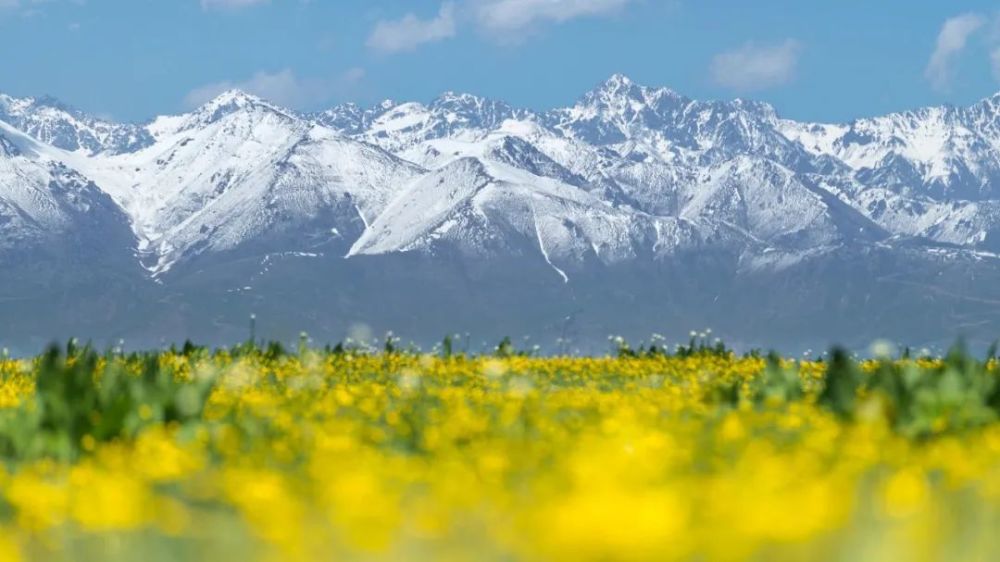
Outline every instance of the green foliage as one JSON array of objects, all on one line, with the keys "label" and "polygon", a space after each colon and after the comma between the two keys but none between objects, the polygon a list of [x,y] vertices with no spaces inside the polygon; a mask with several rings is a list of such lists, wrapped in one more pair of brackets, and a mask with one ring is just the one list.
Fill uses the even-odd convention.
[{"label": "green foliage", "polygon": [[842,417],[849,418],[853,417],[856,406],[857,393],[863,382],[860,369],[857,364],[843,348],[835,348],[829,353],[830,357],[825,374],[823,384],[823,389],[819,396],[818,403],[826,407]]},{"label": "green foliage", "polygon": [[501,358],[520,357],[529,357],[535,355],[537,351],[537,347],[528,349],[518,349],[513,342],[510,337],[504,337],[499,344],[495,347],[494,352],[496,356]]},{"label": "green foliage", "polygon": [[179,378],[172,370],[161,365],[159,353],[135,354],[125,357],[110,353],[101,356],[89,346],[78,348],[71,343],[64,354],[57,346],[51,346],[38,360],[34,397],[19,408],[4,411],[0,417],[0,455],[6,458],[30,458],[42,456],[69,459],[79,456],[89,443],[97,443],[132,437],[145,427],[156,424],[183,424],[200,419],[213,383],[210,379],[189,381]]},{"label": "green foliage", "polygon": [[920,368],[911,362],[896,362],[882,361],[863,389],[884,400],[889,418],[896,429],[907,436],[922,437],[941,432],[980,426],[995,421],[1000,413],[1000,382],[994,369],[974,358],[959,344],[949,351],[941,366],[933,369]]},{"label": "green foliage", "polygon": [[818,403],[845,418],[854,419],[875,414],[882,415],[895,430],[908,437],[921,438],[944,432],[964,430],[988,424],[1000,417],[1000,382],[994,360],[978,361],[960,344],[952,348],[943,360],[932,365],[923,365],[905,358],[900,360],[880,359],[866,375],[857,363],[842,349],[833,350],[823,381],[823,389],[818,398]]},{"label": "green foliage", "polygon": [[767,404],[784,403],[802,399],[805,394],[800,376],[796,369],[784,366],[780,357],[777,353],[772,351],[768,356],[765,368],[761,374],[751,382],[751,395],[754,401],[759,404]]},{"label": "green foliage", "polygon": [[613,346],[614,354],[618,357],[644,358],[649,357],[684,357],[707,356],[730,357],[734,356],[734,352],[730,349],[718,338],[712,343],[706,334],[694,334],[687,344],[679,344],[672,350],[664,343],[655,339],[648,344],[640,343],[638,347],[633,348],[624,338],[618,337],[609,338]]},{"label": "green foliage", "polygon": [[[261,363],[279,363],[296,355],[279,343],[260,344],[247,342],[216,352],[189,342],[168,354],[107,352],[99,355],[90,345],[81,347],[73,340],[63,348],[54,345],[35,361],[33,370],[35,393],[18,407],[0,410],[0,458],[13,459],[48,457],[73,460],[96,443],[129,439],[148,426],[199,423],[214,383],[213,377],[191,379],[189,366],[220,353]],[[1000,382],[994,348],[983,361],[974,357],[961,345],[955,346],[942,360],[912,360],[907,353],[899,359],[858,362],[845,349],[835,348],[821,364],[822,374],[814,369],[809,376],[800,373],[800,363],[784,360],[774,352],[768,354],[760,372],[750,377],[714,381],[706,398],[714,404],[768,408],[798,401],[811,401],[848,421],[867,421],[879,417],[905,437],[920,438],[982,426],[1000,419]],[[658,340],[633,348],[620,338],[612,338],[619,358],[687,357],[736,357],[730,349],[701,335],[671,350]],[[347,348],[342,344],[321,351],[328,355],[365,354],[404,355],[418,351],[401,347],[390,334],[380,350]],[[533,351],[519,351],[510,338],[504,338],[493,350],[498,358],[532,355]],[[439,350],[444,358],[455,357],[453,338],[445,337]],[[309,351],[304,334],[297,349],[299,356]],[[762,358],[758,351],[749,357]],[[174,372],[177,364],[184,373]]]},{"label": "green foliage", "polygon": [[442,342],[442,347],[441,349],[442,357],[447,359],[452,357],[454,353],[453,346],[453,341],[451,336],[447,334],[444,338]]},{"label": "green foliage", "polygon": [[497,356],[502,358],[507,357],[511,357],[516,353],[512,341],[510,337],[504,337],[501,341],[496,347],[496,351],[495,352]]}]

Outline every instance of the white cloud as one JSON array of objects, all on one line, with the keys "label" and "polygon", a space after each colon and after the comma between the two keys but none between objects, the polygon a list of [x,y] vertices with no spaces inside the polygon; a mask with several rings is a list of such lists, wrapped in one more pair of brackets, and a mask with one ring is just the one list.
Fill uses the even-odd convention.
[{"label": "white cloud", "polygon": [[428,20],[422,20],[412,13],[408,14],[399,20],[383,20],[378,22],[369,37],[367,43],[369,48],[386,53],[392,53],[411,50],[425,43],[436,42],[453,37],[456,33],[455,8],[453,3],[447,1],[441,7],[437,16]]},{"label": "white cloud", "polygon": [[444,3],[436,17],[423,20],[412,12],[397,20],[382,20],[377,22],[367,42],[369,48],[386,53],[392,53],[412,50],[424,44],[450,39],[456,35],[458,26],[468,24],[474,25],[493,38],[507,42],[517,42],[544,23],[561,23],[578,18],[611,15],[640,0],[464,0],[458,2],[451,0]]},{"label": "white cloud", "polygon": [[[29,16],[42,14],[38,8],[29,8],[29,6],[37,6],[54,2],[57,0],[0,0],[0,10],[21,8],[25,8],[20,15]],[[63,0],[69,3],[79,6],[85,6],[88,0]]]},{"label": "white cloud", "polygon": [[[0,0],[0,9],[11,9],[18,8],[23,6],[26,7],[30,5],[35,5],[48,2],[50,0]],[[79,0],[73,3],[80,3]]]},{"label": "white cloud", "polygon": [[[56,2],[56,0],[0,0],[0,15],[9,14],[16,14],[24,18],[28,18],[44,16],[43,5]],[[85,5],[87,0],[62,0],[65,2],[79,6]]]},{"label": "white cloud", "polygon": [[712,77],[717,84],[739,91],[751,91],[764,89],[785,84],[793,78],[802,48],[800,43],[793,39],[788,39],[778,45],[758,45],[751,42],[737,49],[719,54],[714,57],[711,66]]},{"label": "white cloud", "polygon": [[238,9],[269,3],[271,0],[201,0],[201,5],[203,10],[221,9],[228,10]]},{"label": "white cloud", "polygon": [[1000,81],[1000,47],[996,47],[990,52],[990,56],[992,71],[995,79]]},{"label": "white cloud", "polygon": [[987,20],[980,14],[968,13],[948,19],[944,24],[938,36],[936,46],[925,71],[925,76],[936,90],[944,90],[948,88],[952,73],[952,63],[955,57],[963,51],[970,37],[984,26]]},{"label": "white cloud", "polygon": [[362,81],[366,76],[366,71],[364,68],[356,67],[350,69],[343,74],[341,78],[342,83],[347,86],[352,86]]},{"label": "white cloud", "polygon": [[552,22],[559,23],[582,17],[607,15],[619,11],[634,0],[476,0],[474,7],[476,20],[483,29],[493,33],[525,32],[538,23]]},{"label": "white cloud", "polygon": [[224,92],[235,88],[287,107],[298,108],[308,107],[328,101],[334,96],[353,88],[365,78],[365,71],[361,68],[353,68],[334,79],[300,78],[289,68],[274,73],[258,72],[245,81],[222,81],[201,86],[188,93],[184,99],[185,105],[190,108],[200,106]]}]

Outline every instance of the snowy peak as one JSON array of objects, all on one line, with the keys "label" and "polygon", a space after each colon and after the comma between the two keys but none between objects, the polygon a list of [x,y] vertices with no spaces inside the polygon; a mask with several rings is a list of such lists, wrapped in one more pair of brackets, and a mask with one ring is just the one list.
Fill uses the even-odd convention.
[{"label": "snowy peak", "polygon": [[539,177],[555,179],[567,184],[582,187],[586,184],[587,180],[563,166],[541,151],[529,142],[519,137],[507,135],[503,135],[489,144],[484,156],[490,160],[506,164]]},{"label": "snowy peak", "polygon": [[633,136],[633,132],[639,127],[650,125],[656,127],[662,124],[664,113],[671,113],[689,101],[669,89],[653,89],[639,85],[623,75],[615,75],[583,96],[573,108],[555,110],[548,113],[546,119],[550,124],[590,142],[602,143],[617,142]]},{"label": "snowy peak", "polygon": [[369,144],[350,139],[311,120],[255,96],[236,90],[224,93],[188,114],[160,117],[147,126],[155,143],[133,153],[84,159],[78,163],[130,216],[145,269],[158,276],[202,257],[241,251],[312,251],[323,246],[335,253],[344,252],[363,230],[367,221],[378,215],[400,187],[425,171]]},{"label": "snowy peak", "polygon": [[41,261],[40,256],[68,248],[90,257],[103,252],[111,256],[127,255],[135,245],[125,215],[117,205],[88,178],[59,159],[62,151],[47,146],[0,121],[0,256],[6,258],[18,253]]},{"label": "snowy peak", "polygon": [[351,249],[349,256],[414,252],[440,256],[462,256],[478,258],[524,259],[549,266],[554,278],[569,283],[573,274],[591,263],[616,264],[697,247],[703,239],[702,233],[688,221],[671,217],[655,217],[611,205],[594,194],[551,178],[544,178],[505,163],[465,156],[440,168],[410,185],[366,231]]},{"label": "snowy peak", "polygon": [[130,152],[149,145],[153,140],[140,125],[115,123],[94,117],[67,105],[49,96],[38,98],[15,98],[0,94],[0,119],[46,143],[64,150],[91,155],[102,153],[117,153]]},{"label": "snowy peak", "polygon": [[524,116],[528,112],[516,110],[506,103],[463,93],[447,92],[430,103],[429,108],[438,118],[455,126],[456,124],[469,128],[497,128],[506,120]]},{"label": "snowy peak", "polygon": [[263,99],[240,90],[235,89],[224,92],[200,107],[185,118],[183,128],[190,128],[206,126],[221,120],[228,116],[239,113],[257,115],[267,114],[291,122],[295,122],[301,120],[295,113]]},{"label": "snowy peak", "polygon": [[400,194],[365,231],[353,246],[348,255],[377,254],[427,249],[437,240],[447,235],[460,221],[470,219],[471,199],[493,181],[483,164],[475,158],[462,158],[436,171],[406,187]]},{"label": "snowy peak", "polygon": [[4,156],[9,157],[19,155],[19,151],[12,141],[8,140],[4,134],[2,129],[0,129],[0,156]]},{"label": "snowy peak", "polygon": [[983,99],[969,108],[968,112],[971,118],[979,128],[986,130],[996,131],[998,126],[1000,126],[1000,91],[998,93]]},{"label": "snowy peak", "polygon": [[1000,193],[994,186],[1000,181],[1000,108],[991,98],[967,108],[949,106],[929,107],[872,118],[858,120],[846,125],[810,125],[785,122],[781,127],[788,137],[800,143],[812,153],[836,158],[853,170],[860,181],[901,192],[923,195],[940,200],[956,199],[981,200],[996,198]]},{"label": "snowy peak", "polygon": [[[940,242],[985,240],[1000,221],[960,203],[948,212],[932,199],[982,198],[1000,135],[981,133],[970,125],[966,110],[931,108],[842,125],[799,123],[780,119],[772,105],[750,100],[694,101],[666,88],[649,88],[617,74],[582,97],[575,106],[538,115],[500,105],[502,119],[478,119],[489,101],[473,96],[448,93],[432,104],[392,104],[365,112],[374,117],[353,135],[432,169],[451,165],[458,159],[472,157],[518,170],[540,181],[554,180],[597,196],[610,205],[663,216],[676,217],[730,231],[760,244],[797,252],[845,243],[873,243],[893,234],[923,236]],[[460,119],[463,111],[470,111],[477,119]]]},{"label": "snowy peak", "polygon": [[696,158],[713,151],[707,158],[717,160],[739,153],[767,151],[774,146],[784,155],[780,158],[800,159],[793,148],[786,146],[788,140],[776,130],[777,116],[773,108],[765,103],[738,100],[726,102],[708,102],[694,101],[666,88],[651,88],[637,84],[623,75],[615,75],[600,86],[587,94],[572,108],[554,110],[546,114],[545,121],[551,127],[566,135],[594,145],[613,145],[628,142],[641,142],[667,161],[683,158]]},{"label": "snowy peak", "polygon": [[421,251],[485,257],[507,254],[541,259],[567,279],[574,263],[654,259],[684,250],[719,248],[732,255],[781,254],[785,263],[837,247],[862,248],[898,236],[977,249],[1000,245],[1000,146],[1000,97],[989,98],[970,108],[927,108],[835,126],[782,120],[771,105],[749,100],[697,101],[669,89],[643,86],[623,75],[613,75],[570,107],[539,113],[468,93],[447,92],[426,103],[385,101],[366,108],[348,103],[317,114],[300,114],[240,90],[228,90],[190,113],[158,118],[143,126],[119,125],[94,119],[52,100],[0,98],[0,117],[25,133],[0,134],[0,156],[45,177],[66,169],[110,196],[130,220],[145,267],[158,275],[199,257],[266,250],[312,252],[322,247],[336,256]]},{"label": "snowy peak", "polygon": [[[116,124],[81,113],[54,100],[0,96],[0,273],[11,296],[21,293],[9,280],[25,284],[32,303],[53,300],[52,319],[71,315],[64,303],[85,303],[76,313],[102,326],[114,326],[114,318],[91,306],[102,303],[136,317],[124,326],[233,327],[229,334],[244,334],[245,314],[254,310],[271,325],[299,330],[307,316],[328,332],[359,320],[405,318],[423,324],[445,310],[446,330],[473,314],[505,332],[493,310],[522,316],[527,327],[547,324],[571,333],[579,321],[603,331],[614,321],[632,327],[645,312],[652,328],[667,319],[703,318],[710,309],[749,332],[781,322],[787,334],[836,319],[836,311],[868,310],[861,324],[899,309],[940,309],[939,321],[975,325],[998,298],[994,289],[1000,237],[1000,94],[966,108],[926,108],[840,124],[805,123],[780,118],[769,104],[745,100],[699,101],[616,74],[567,107],[538,113],[480,96],[451,92],[423,102],[390,101],[364,107],[348,103],[317,114],[300,114],[241,91],[228,91],[187,114],[162,116],[142,125]],[[85,285],[84,290],[60,290],[62,280]]]},{"label": "snowy peak", "polygon": [[777,121],[778,117],[776,109],[768,103],[755,100],[749,100],[738,98],[728,104],[733,110],[755,115],[763,121],[770,123]]},{"label": "snowy peak", "polygon": [[605,110],[612,110],[620,113],[627,109],[638,110],[645,107],[655,107],[666,104],[683,104],[689,100],[671,89],[665,88],[652,88],[638,84],[625,75],[615,74],[596,88],[583,96],[576,107],[596,106]]},{"label": "snowy peak", "polygon": [[366,121],[366,111],[354,103],[346,103],[310,116],[314,121],[335,131],[350,135],[354,135],[360,133],[365,125]]},{"label": "snowy peak", "polygon": [[269,109],[277,112],[290,113],[290,112],[257,96],[238,89],[231,89],[220,94],[200,107],[196,113],[214,113],[220,111],[230,111],[249,108],[255,108],[260,107]]},{"label": "snowy peak", "polygon": [[604,82],[602,88],[611,90],[622,89],[630,89],[636,86],[630,77],[621,73],[615,73]]},{"label": "snowy peak", "polygon": [[355,104],[344,104],[308,117],[325,126],[342,133],[383,147],[395,152],[408,150],[420,143],[428,140],[459,136],[467,139],[478,137],[498,128],[507,120],[525,118],[531,115],[529,111],[517,109],[503,102],[464,93],[446,92],[427,104],[415,102],[399,103],[388,99],[364,110]]},{"label": "snowy peak", "polygon": [[59,160],[60,150],[49,146],[27,134],[0,120],[0,142],[4,142],[7,147],[7,153],[11,156],[22,156],[37,161],[46,161]]}]

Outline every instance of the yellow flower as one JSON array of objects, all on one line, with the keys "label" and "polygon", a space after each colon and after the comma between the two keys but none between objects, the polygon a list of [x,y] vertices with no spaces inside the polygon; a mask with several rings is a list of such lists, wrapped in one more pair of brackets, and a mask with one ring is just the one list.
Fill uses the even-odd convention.
[{"label": "yellow flower", "polygon": [[16,510],[19,525],[29,530],[37,531],[62,525],[68,515],[69,499],[69,492],[65,483],[57,476],[47,476],[39,472],[50,472],[44,469],[40,471],[36,468],[28,468],[15,474],[6,485],[4,495]]},{"label": "yellow flower", "polygon": [[135,529],[145,525],[149,521],[153,498],[145,484],[134,475],[126,471],[110,472],[89,462],[72,469],[69,477],[71,492],[69,496],[71,516],[75,522],[90,531],[106,531]]},{"label": "yellow flower", "polygon": [[930,493],[926,479],[917,469],[905,469],[897,472],[889,478],[884,488],[883,493],[884,510],[889,515],[896,518],[912,515],[922,509],[929,500]]},{"label": "yellow flower", "polygon": [[0,532],[0,560],[7,562],[21,562],[26,559],[22,555],[20,546],[11,532],[5,530]]}]

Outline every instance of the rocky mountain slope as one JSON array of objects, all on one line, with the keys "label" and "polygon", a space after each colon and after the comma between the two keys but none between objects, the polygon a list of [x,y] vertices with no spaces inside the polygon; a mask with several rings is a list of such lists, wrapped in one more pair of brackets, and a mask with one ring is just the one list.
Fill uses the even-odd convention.
[{"label": "rocky mountain slope", "polygon": [[[138,124],[111,124],[49,99],[18,99],[0,95],[0,262],[34,266],[46,255],[85,256],[73,262],[54,258],[52,268],[70,279],[81,262],[122,273],[153,306],[144,313],[182,330],[196,322],[234,327],[253,310],[271,310],[299,329],[318,324],[332,338],[349,323],[377,317],[384,328],[405,323],[418,333],[434,323],[410,301],[448,303],[433,292],[443,290],[481,316],[500,315],[477,325],[498,330],[524,324],[532,314],[512,306],[499,313],[490,305],[508,299],[547,310],[541,333],[566,332],[565,319],[589,314],[587,338],[617,328],[655,327],[656,315],[639,323],[627,304],[639,298],[671,324],[711,319],[726,325],[711,309],[738,311],[749,326],[766,314],[751,304],[792,307],[767,325],[787,331],[806,317],[808,294],[845,314],[886,315],[871,299],[893,302],[890,308],[928,306],[928,326],[958,314],[961,326],[1000,327],[991,283],[1000,249],[1000,96],[966,108],[929,108],[841,124],[800,123],[784,119],[769,105],[753,101],[695,101],[668,89],[645,87],[619,74],[599,85],[570,107],[538,112],[467,94],[447,93],[427,104],[383,102],[366,109],[349,104],[314,114],[301,114],[239,91],[228,91],[195,111]],[[909,337],[918,327],[879,328],[879,322],[865,322],[873,335]],[[301,310],[302,306],[335,312],[340,319],[324,323]],[[966,275],[981,279],[959,291],[941,282]],[[456,309],[443,313],[441,322],[476,324]],[[753,335],[735,319],[729,335],[749,341]],[[829,330],[816,328],[816,338],[843,338],[834,321]],[[398,296],[392,315],[377,308],[390,292]],[[162,327],[145,330],[152,336],[174,333]],[[193,305],[212,294],[211,306]]]}]

